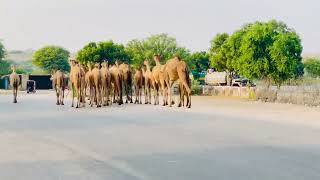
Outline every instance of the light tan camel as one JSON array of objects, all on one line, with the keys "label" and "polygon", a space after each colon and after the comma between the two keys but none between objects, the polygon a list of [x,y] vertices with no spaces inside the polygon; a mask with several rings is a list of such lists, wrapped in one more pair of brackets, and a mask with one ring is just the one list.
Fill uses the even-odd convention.
[{"label": "light tan camel", "polygon": [[146,60],[145,59],[144,64],[146,68],[145,72],[144,73],[144,77],[145,81],[144,86],[145,84],[145,104],[151,104],[151,89],[153,84],[153,80],[152,73],[150,67],[149,62],[150,61]]},{"label": "light tan camel", "polygon": [[126,99],[125,103],[128,103],[130,100],[130,103],[133,103],[132,98],[132,76],[131,67],[130,65],[126,63],[123,63],[119,65],[119,68],[122,72],[122,76],[123,86],[125,91]]},{"label": "light tan camel", "polygon": [[105,61],[101,64],[102,66],[100,70],[101,72],[101,84],[102,102],[104,106],[108,106],[109,104],[109,100],[111,85],[111,77],[110,72],[108,66],[108,61]]},{"label": "light tan camel", "polygon": [[[122,95],[122,79],[121,72],[118,66],[118,63],[114,64],[116,65],[112,65],[110,69],[109,69],[111,77],[111,82],[113,85],[113,102],[117,102],[119,105],[123,104]],[[117,96],[117,101],[116,99]]]},{"label": "light tan camel", "polygon": [[189,71],[186,63],[178,56],[177,56],[172,59],[168,60],[166,64],[165,71],[166,75],[165,79],[168,89],[168,100],[170,108],[172,105],[172,88],[175,81],[179,80],[179,82],[183,88],[185,88],[187,95],[187,103],[188,101],[187,107],[190,108],[191,108],[191,91],[189,75]]},{"label": "light tan camel", "polygon": [[94,82],[92,74],[92,67],[91,63],[87,63],[87,71],[85,75],[85,82],[86,86],[85,84],[86,89],[85,92],[86,92],[88,88],[89,90],[89,95],[88,97],[89,101],[89,105],[93,106],[93,102],[95,101],[94,98],[94,92],[93,90]]},{"label": "light tan camel", "polygon": [[65,76],[63,72],[59,70],[57,70],[52,76],[52,83],[54,88],[56,92],[56,99],[57,97],[56,105],[64,105],[64,93],[66,84],[66,80]]},{"label": "light tan camel", "polygon": [[13,103],[17,103],[17,98],[18,90],[20,83],[20,78],[18,74],[16,72],[16,67],[14,64],[11,69],[12,69],[12,73],[10,75],[10,85],[13,91]]},{"label": "light tan camel", "polygon": [[101,78],[100,67],[100,63],[96,63],[94,67],[94,69],[92,69],[92,75],[94,84],[93,88],[94,90],[94,96],[95,102],[97,106],[97,107],[101,107],[102,103],[101,94]]},{"label": "light tan camel", "polygon": [[138,68],[137,68],[134,75],[134,79],[135,93],[136,98],[134,103],[136,104],[139,103],[137,104],[142,104],[142,100],[141,99],[142,94],[143,78],[143,73],[141,67],[140,67]]},{"label": "light tan camel", "polygon": [[154,95],[156,100],[156,103],[154,104],[159,104],[159,93],[161,89],[163,100],[163,106],[167,105],[167,87],[165,81],[165,71],[164,73],[165,67],[167,65],[161,65],[160,62],[160,55],[156,55],[155,54],[154,59],[156,66],[154,66],[152,70],[153,82],[153,87],[155,91]]},{"label": "light tan camel", "polygon": [[76,60],[72,59],[70,61],[70,68],[71,66],[70,73],[70,78],[72,90],[72,103],[71,107],[74,107],[74,99],[76,95],[77,97],[77,103],[76,108],[79,108],[81,105],[82,91],[81,93],[82,88],[81,84],[82,78],[81,69]]}]

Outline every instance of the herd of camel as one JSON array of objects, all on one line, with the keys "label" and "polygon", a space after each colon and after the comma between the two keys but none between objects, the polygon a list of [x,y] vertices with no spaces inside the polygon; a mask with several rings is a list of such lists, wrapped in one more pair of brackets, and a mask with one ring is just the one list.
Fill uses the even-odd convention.
[{"label": "herd of camel", "polygon": [[[173,84],[177,81],[179,86],[180,101],[178,105],[180,107],[185,105],[185,97],[186,99],[186,107],[191,108],[191,84],[189,76],[189,71],[186,63],[178,56],[168,60],[165,64],[160,64],[160,55],[155,55],[154,60],[156,65],[151,69],[149,61],[145,60],[142,67],[134,69],[128,63],[120,63],[117,60],[114,65],[109,65],[107,60],[100,64],[99,63],[83,65],[79,63],[74,59],[70,60],[71,71],[68,79],[62,71],[58,70],[52,75],[53,88],[55,88],[57,99],[56,105],[64,105],[64,91],[68,83],[65,82],[69,79],[72,90],[72,107],[74,107],[75,100],[76,98],[76,108],[84,107],[86,103],[86,96],[89,103],[89,105],[98,107],[111,105],[113,103],[123,104],[123,91],[125,94],[125,102],[133,103],[132,88],[134,84],[135,95],[135,99],[134,103],[142,104],[141,94],[144,93],[145,99],[145,104],[151,104],[151,98],[153,93],[154,104],[156,105],[160,104],[159,99],[159,95],[161,92],[163,99],[162,105],[165,106],[167,105],[171,107],[174,102],[172,99]],[[16,103],[16,91],[14,89],[15,101]]]}]

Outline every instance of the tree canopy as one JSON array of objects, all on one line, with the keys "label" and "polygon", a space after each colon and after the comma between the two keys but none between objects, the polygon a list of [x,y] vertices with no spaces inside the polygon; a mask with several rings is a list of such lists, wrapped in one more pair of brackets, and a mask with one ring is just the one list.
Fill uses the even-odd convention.
[{"label": "tree canopy", "polygon": [[[190,54],[189,50],[183,47],[178,46],[178,45],[175,38],[171,37],[166,34],[157,34],[141,40],[137,39],[132,40],[127,44],[126,49],[131,58],[134,65],[134,66],[138,66],[142,65],[144,60],[152,60],[154,55],[157,54],[161,56],[161,62],[163,63],[167,61],[169,59],[176,55],[178,55],[184,59],[188,58]],[[154,64],[153,60],[150,64]]]},{"label": "tree canopy", "polygon": [[225,33],[219,34],[211,41],[210,55],[211,65],[220,71],[225,71],[229,72],[236,71],[237,73],[250,79],[262,79],[267,80],[268,83],[274,82],[279,86],[285,81],[291,78],[295,78],[299,76],[303,75],[303,67],[301,54],[302,52],[302,47],[300,38],[294,30],[287,27],[284,23],[272,20],[267,22],[256,22],[251,24],[247,24],[242,28],[229,36]]},{"label": "tree canopy", "polygon": [[223,34],[218,33],[211,41],[211,45],[210,52],[209,50],[210,56],[211,66],[215,68],[216,70],[220,71],[224,71],[228,70],[227,61],[227,57],[226,52],[227,54],[226,47],[226,41],[228,40],[229,36],[227,33],[221,33]]},{"label": "tree canopy", "polygon": [[188,65],[191,69],[192,70],[199,72],[204,71],[206,71],[209,67],[210,66],[209,55],[208,53],[204,51],[199,51],[201,52],[195,52],[190,55],[186,60]]},{"label": "tree canopy", "polygon": [[308,75],[310,75],[312,77],[320,77],[320,59],[314,58],[309,58],[304,62],[304,66]]},{"label": "tree canopy", "polygon": [[70,52],[65,49],[61,47],[57,46],[46,46],[42,48],[41,48],[35,52],[32,58],[32,62],[36,65],[44,70],[49,73],[50,73],[54,70],[70,71],[70,66],[68,60]]},{"label": "tree canopy", "polygon": [[0,61],[4,59],[3,58],[5,57],[5,50],[4,46],[0,40]]},{"label": "tree canopy", "polygon": [[130,59],[128,54],[125,50],[125,47],[121,44],[117,44],[115,43],[111,40],[108,41],[104,41],[98,42],[99,43],[93,42],[89,43],[86,45],[79,51],[78,52],[76,57],[79,62],[80,60],[80,63],[84,64],[88,62],[103,62],[103,61],[108,59],[109,63],[113,63],[117,60],[130,63]]}]

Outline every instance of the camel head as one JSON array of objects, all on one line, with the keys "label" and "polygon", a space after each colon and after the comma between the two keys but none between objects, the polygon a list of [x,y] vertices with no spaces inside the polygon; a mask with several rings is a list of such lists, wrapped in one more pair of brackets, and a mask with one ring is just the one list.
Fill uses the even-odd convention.
[{"label": "camel head", "polygon": [[100,67],[100,63],[95,63],[94,67],[99,69]]},{"label": "camel head", "polygon": [[118,58],[115,62],[115,65],[118,67],[120,63],[120,60]]},{"label": "camel head", "polygon": [[160,56],[161,55],[157,54],[155,55],[154,56],[154,60],[156,63],[157,64],[161,63],[160,62]]},{"label": "camel head", "polygon": [[77,64],[75,59],[70,59],[69,61],[71,65],[71,66],[75,66]]},{"label": "camel head", "polygon": [[11,68],[12,72],[16,72],[16,65],[12,65]]},{"label": "camel head", "polygon": [[91,71],[92,67],[92,63],[90,62],[88,62],[87,65],[89,71]]},{"label": "camel head", "polygon": [[107,68],[108,68],[108,61],[106,60],[105,59],[103,63],[101,63],[102,67]]},{"label": "camel head", "polygon": [[178,53],[177,55],[176,53],[175,58],[180,61],[181,59],[181,57]]},{"label": "camel head", "polygon": [[149,61],[148,60],[144,60],[144,64],[145,66],[149,66]]}]

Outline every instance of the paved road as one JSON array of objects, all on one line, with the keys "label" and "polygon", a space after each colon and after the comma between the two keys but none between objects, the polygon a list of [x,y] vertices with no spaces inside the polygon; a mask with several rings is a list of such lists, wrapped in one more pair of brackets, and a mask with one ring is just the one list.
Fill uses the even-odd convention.
[{"label": "paved road", "polygon": [[278,180],[311,180],[320,179],[320,109],[291,105],[267,104],[237,100],[218,99],[210,97],[194,97],[192,110],[148,105],[125,105],[120,107],[116,105],[99,109],[93,108],[71,109],[69,100],[66,106],[55,106],[53,93],[37,95],[22,95],[18,104],[11,104],[11,96],[0,94],[0,179],[9,180],[112,180],[223,180]]}]

